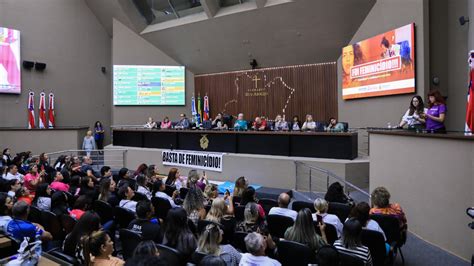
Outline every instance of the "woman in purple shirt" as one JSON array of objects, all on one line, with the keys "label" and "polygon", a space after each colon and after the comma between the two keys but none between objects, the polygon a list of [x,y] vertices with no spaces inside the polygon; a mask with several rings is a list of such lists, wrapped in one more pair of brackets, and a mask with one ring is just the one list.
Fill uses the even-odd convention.
[{"label": "woman in purple shirt", "polygon": [[446,133],[446,129],[444,123],[446,113],[447,109],[446,107],[444,98],[438,90],[428,92],[428,110],[425,115],[426,119],[426,128],[428,132],[437,133]]}]

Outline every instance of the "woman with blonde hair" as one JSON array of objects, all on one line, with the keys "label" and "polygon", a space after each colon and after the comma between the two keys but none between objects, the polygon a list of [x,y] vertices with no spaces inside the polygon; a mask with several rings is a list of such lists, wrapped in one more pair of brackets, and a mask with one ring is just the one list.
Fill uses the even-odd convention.
[{"label": "woman with blonde hair", "polygon": [[205,229],[202,233],[198,241],[198,246],[197,251],[210,255],[219,256],[225,261],[226,265],[239,265],[241,254],[231,245],[221,245],[223,238],[223,232],[221,228],[216,224],[208,224]]},{"label": "woman with blonde hair", "polygon": [[234,197],[242,197],[242,194],[244,190],[248,187],[249,183],[247,179],[243,175],[236,180],[234,189],[233,194]]},{"label": "woman with blonde hair", "polygon": [[96,145],[94,137],[92,135],[92,131],[88,130],[90,131],[87,131],[86,135],[83,140],[82,149],[86,151],[86,154],[89,158],[91,155],[92,150],[96,150]]},{"label": "woman with blonde hair", "polygon": [[[220,223],[222,218],[226,216],[233,216],[234,212],[233,202],[231,196],[226,195],[225,198],[217,198],[213,200],[211,207],[206,217],[206,220],[218,223]],[[228,206],[225,202],[226,197],[227,198],[229,199],[229,204]]]},{"label": "woman with blonde hair", "polygon": [[112,256],[113,250],[114,252],[113,242],[106,232],[100,230],[92,232],[90,235],[87,235],[81,238],[81,241],[83,249],[83,253],[85,260],[85,265],[104,266],[113,266],[124,265],[125,263],[124,261],[116,257]]}]

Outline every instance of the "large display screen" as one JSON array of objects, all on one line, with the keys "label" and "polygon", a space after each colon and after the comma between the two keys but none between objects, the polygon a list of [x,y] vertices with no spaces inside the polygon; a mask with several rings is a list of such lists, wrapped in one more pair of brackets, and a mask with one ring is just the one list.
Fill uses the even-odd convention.
[{"label": "large display screen", "polygon": [[16,30],[0,27],[0,93],[4,93],[21,94],[21,79],[20,56],[20,32]]},{"label": "large display screen", "polygon": [[415,47],[414,24],[412,23],[345,47],[342,50],[342,91],[343,99],[350,99],[411,93],[415,93]]},{"label": "large display screen", "polygon": [[113,101],[114,105],[185,105],[185,68],[182,66],[150,66],[128,65],[114,65],[113,76]]}]

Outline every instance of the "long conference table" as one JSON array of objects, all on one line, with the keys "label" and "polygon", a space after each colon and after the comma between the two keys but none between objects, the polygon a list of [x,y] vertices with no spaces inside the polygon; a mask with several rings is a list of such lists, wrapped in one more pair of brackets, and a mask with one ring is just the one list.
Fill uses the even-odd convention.
[{"label": "long conference table", "polygon": [[175,130],[124,128],[112,128],[113,146],[123,146],[149,148],[170,149],[215,152],[272,155],[306,157],[341,159],[353,159],[357,158],[358,150],[358,136],[356,132],[333,133],[327,132],[284,132],[262,131],[192,130]]}]

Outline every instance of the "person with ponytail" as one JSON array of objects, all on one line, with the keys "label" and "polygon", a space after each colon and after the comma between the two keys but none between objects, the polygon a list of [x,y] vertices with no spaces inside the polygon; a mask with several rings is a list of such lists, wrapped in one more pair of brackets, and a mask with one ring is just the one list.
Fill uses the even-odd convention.
[{"label": "person with ponytail", "polygon": [[218,224],[212,223],[207,225],[205,229],[202,233],[199,239],[197,251],[210,255],[220,256],[226,263],[226,265],[239,265],[242,255],[231,245],[221,245],[221,241],[223,240],[223,231]]},{"label": "person with ponytail", "polygon": [[81,244],[83,248],[83,254],[85,259],[84,264],[88,266],[90,265],[99,266],[114,266],[123,265],[126,263],[119,258],[112,256],[113,250],[114,252],[113,242],[109,236],[105,231],[100,230],[92,232],[90,235],[83,236],[81,239]]}]

